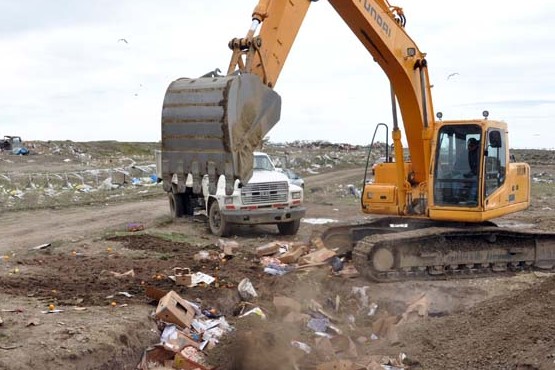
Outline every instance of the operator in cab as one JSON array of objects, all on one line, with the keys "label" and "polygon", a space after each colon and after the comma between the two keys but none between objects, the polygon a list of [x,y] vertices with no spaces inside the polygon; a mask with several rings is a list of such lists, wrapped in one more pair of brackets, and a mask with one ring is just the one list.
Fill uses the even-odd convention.
[{"label": "operator in cab", "polygon": [[468,162],[470,171],[464,175],[467,179],[478,175],[478,171],[479,163],[479,141],[474,138],[470,138],[467,143],[468,157]]}]

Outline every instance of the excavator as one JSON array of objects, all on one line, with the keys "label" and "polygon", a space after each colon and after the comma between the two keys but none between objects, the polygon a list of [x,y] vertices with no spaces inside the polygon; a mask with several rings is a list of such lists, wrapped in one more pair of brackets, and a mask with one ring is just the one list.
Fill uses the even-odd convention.
[{"label": "excavator", "polygon": [[[374,181],[364,179],[361,200],[361,212],[379,216],[372,220],[354,224],[340,224],[329,228],[320,236],[326,246],[350,255],[358,271],[368,279],[380,282],[489,276],[501,273],[535,270],[553,271],[555,264],[555,233],[500,227],[490,220],[527,209],[530,203],[530,166],[525,163],[515,163],[509,152],[507,123],[490,119],[486,110],[479,119],[442,120],[442,113],[434,114],[426,53],[422,53],[405,30],[406,18],[401,7],[391,6],[387,0],[327,0],[389,78],[392,113],[392,136],[395,161],[388,161],[376,167]],[[226,75],[217,70],[198,78],[180,78],[170,84],[165,95],[162,112],[162,145],[166,163],[175,163],[169,172],[177,186],[182,188],[189,177],[193,179],[193,192],[199,192],[202,177],[207,174],[212,188],[221,174],[232,184],[235,178],[246,184],[252,173],[252,153],[280,118],[281,99],[274,88],[307,12],[316,0],[259,0],[252,13],[251,24],[245,36],[230,40],[231,58]],[[401,116],[409,155],[407,159],[397,111]]]}]

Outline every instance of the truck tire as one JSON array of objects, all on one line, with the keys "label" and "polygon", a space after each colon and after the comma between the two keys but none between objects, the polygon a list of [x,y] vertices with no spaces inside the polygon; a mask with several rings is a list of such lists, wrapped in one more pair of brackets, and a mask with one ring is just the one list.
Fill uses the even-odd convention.
[{"label": "truck tire", "polygon": [[295,235],[297,232],[300,226],[300,219],[299,219],[284,223],[279,223],[277,224],[279,232],[282,235]]},{"label": "truck tire", "polygon": [[173,219],[174,218],[178,218],[183,217],[185,213],[184,200],[184,194],[177,194],[172,192],[168,192],[168,196],[170,208],[170,213]]},{"label": "truck tire", "polygon": [[220,211],[219,205],[217,201],[213,201],[210,206],[209,213],[209,226],[211,231],[213,235],[225,237],[229,235],[231,228],[230,224],[224,220]]}]

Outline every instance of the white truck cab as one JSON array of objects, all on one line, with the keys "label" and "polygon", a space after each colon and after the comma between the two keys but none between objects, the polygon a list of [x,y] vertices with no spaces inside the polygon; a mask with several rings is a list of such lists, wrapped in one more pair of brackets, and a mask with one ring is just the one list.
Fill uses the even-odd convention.
[{"label": "white truck cab", "polygon": [[[218,236],[229,236],[233,225],[239,225],[276,224],[280,233],[284,235],[294,235],[298,231],[301,219],[305,214],[306,210],[303,204],[303,188],[289,183],[288,178],[285,174],[277,171],[268,155],[261,152],[254,152],[254,158],[253,175],[247,184],[242,184],[239,180],[235,180],[233,192],[230,196],[225,193],[226,181],[223,175],[219,177],[215,193],[210,193],[208,183],[208,175],[203,176],[201,194],[194,194],[192,190],[192,176],[188,175],[185,184],[185,192],[177,192],[183,186],[165,186],[168,192],[172,217],[180,217],[193,214],[195,209],[203,209],[208,217],[209,227],[212,233]],[[177,176],[172,176],[172,184],[177,181]]]}]

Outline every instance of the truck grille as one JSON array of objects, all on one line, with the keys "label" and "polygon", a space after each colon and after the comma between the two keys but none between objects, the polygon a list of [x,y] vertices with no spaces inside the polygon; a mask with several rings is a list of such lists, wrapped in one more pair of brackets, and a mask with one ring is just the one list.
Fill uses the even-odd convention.
[{"label": "truck grille", "polygon": [[260,183],[252,184],[248,184],[242,187],[241,192],[242,203],[246,205],[265,203],[280,203],[287,202],[288,198],[288,183],[284,181],[285,182]]}]

